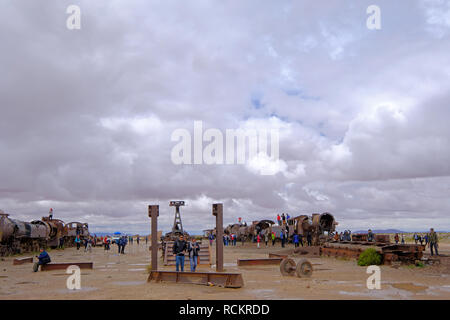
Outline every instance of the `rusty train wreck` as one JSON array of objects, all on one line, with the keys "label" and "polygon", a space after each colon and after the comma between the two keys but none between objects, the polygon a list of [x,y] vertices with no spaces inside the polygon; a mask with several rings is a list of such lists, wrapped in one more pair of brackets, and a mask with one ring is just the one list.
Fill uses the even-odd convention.
[{"label": "rusty train wreck", "polygon": [[88,224],[85,223],[73,222],[66,224],[61,220],[52,218],[51,216],[42,218],[42,220],[35,220],[30,222],[26,222],[10,218],[9,215],[0,210],[0,256],[4,256],[28,252],[39,251],[39,247],[57,247],[61,238],[63,238],[66,245],[72,246],[77,233],[82,239],[89,236]]},{"label": "rusty train wreck", "polygon": [[334,217],[331,213],[325,212],[326,213],[319,214],[315,213],[310,216],[306,215],[300,215],[289,219],[282,225],[277,225],[274,221],[268,220],[253,221],[251,225],[241,224],[232,224],[227,226],[224,230],[224,234],[235,234],[239,241],[246,241],[255,238],[257,234],[270,234],[274,233],[276,238],[279,238],[281,232],[287,232],[289,238],[292,238],[295,233],[306,237],[309,233],[311,235],[313,245],[320,245],[331,239],[334,234],[336,226],[338,225]]}]

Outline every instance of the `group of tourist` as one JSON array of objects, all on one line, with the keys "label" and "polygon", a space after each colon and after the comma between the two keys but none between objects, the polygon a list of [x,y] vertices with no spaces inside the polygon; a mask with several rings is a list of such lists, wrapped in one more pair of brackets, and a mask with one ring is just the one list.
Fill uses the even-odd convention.
[{"label": "group of tourist", "polygon": [[174,242],[172,250],[176,260],[176,271],[184,271],[185,257],[186,252],[189,255],[190,267],[191,272],[195,272],[196,268],[200,261],[199,253],[200,249],[200,245],[197,242],[195,237],[192,237],[190,241],[188,242],[185,240],[183,235],[180,235],[178,239]]},{"label": "group of tourist", "polygon": [[280,217],[280,214],[277,214],[277,222],[279,226],[286,225],[288,220],[290,219],[290,215],[288,214],[282,213]]},{"label": "group of tourist", "polygon": [[223,237],[223,240],[224,246],[233,245],[231,246],[236,246],[237,242],[237,238],[236,234],[233,233],[229,235],[227,234],[226,233]]}]

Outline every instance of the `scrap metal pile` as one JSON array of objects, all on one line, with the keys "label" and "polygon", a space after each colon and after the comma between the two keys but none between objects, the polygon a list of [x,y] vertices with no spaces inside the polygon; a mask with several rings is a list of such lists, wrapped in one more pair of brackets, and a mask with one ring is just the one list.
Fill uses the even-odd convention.
[{"label": "scrap metal pile", "polygon": [[239,241],[246,241],[250,239],[254,239],[258,234],[274,234],[277,239],[280,237],[280,233],[283,232],[287,233],[290,239],[295,233],[305,237],[310,234],[313,245],[319,245],[329,241],[333,237],[337,223],[332,214],[326,212],[321,214],[315,213],[310,216],[306,215],[301,215],[288,219],[283,225],[277,225],[274,221],[268,220],[253,221],[251,225],[247,226],[245,223],[228,225],[224,230],[224,234],[235,234]]},{"label": "scrap metal pile", "polygon": [[44,217],[40,220],[36,220],[28,222],[12,219],[0,209],[0,256],[4,256],[27,252],[39,251],[39,247],[58,247],[61,238],[65,239],[63,244],[72,246],[78,233],[82,239],[89,236],[88,223],[72,222],[65,224],[63,220],[53,219],[51,215],[48,217]]},{"label": "scrap metal pile", "polygon": [[281,232],[287,233],[290,241],[295,233],[306,238],[308,234],[311,238],[312,246],[286,250],[286,254],[281,256],[286,257],[290,254],[301,255],[312,255],[316,256],[320,255],[358,259],[359,255],[365,250],[369,248],[374,248],[382,257],[383,264],[404,263],[413,263],[417,260],[422,259],[425,246],[414,244],[391,244],[389,235],[374,235],[373,241],[369,241],[368,234],[353,234],[350,239],[350,233],[346,241],[338,241],[334,240],[335,229],[338,224],[331,213],[326,212],[321,214],[301,215],[286,220],[285,224],[279,225],[270,220],[253,221],[251,225],[241,224],[233,224],[224,229],[224,234],[235,234],[238,240],[243,241],[251,239],[255,239],[257,234],[261,235],[274,233],[278,239]]}]

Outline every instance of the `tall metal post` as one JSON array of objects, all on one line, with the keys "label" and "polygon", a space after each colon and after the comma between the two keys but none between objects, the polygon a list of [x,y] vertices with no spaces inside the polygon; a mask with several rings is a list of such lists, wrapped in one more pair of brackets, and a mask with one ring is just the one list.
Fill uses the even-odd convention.
[{"label": "tall metal post", "polygon": [[174,206],[177,208],[176,209],[173,226],[172,229],[172,233],[175,234],[179,233],[183,234],[184,232],[181,219],[180,210],[179,206],[184,206],[186,202],[182,201],[170,201],[169,206]]},{"label": "tall metal post", "polygon": [[223,204],[219,203],[217,204],[213,204],[212,210],[212,214],[216,217],[216,272],[223,272]]},{"label": "tall metal post", "polygon": [[159,246],[157,236],[157,218],[159,215],[159,205],[149,205],[148,207],[149,217],[151,217],[151,267],[152,271],[157,271],[158,267],[157,268],[158,256],[158,248]]}]

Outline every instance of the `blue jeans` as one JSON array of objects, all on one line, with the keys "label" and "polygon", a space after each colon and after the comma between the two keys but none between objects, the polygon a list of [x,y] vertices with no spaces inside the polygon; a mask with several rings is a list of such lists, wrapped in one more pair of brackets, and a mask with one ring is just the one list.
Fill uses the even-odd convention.
[{"label": "blue jeans", "polygon": [[438,250],[437,243],[431,242],[430,243],[431,256],[432,255],[434,254],[433,249],[434,247],[435,251],[435,254],[438,255]]},{"label": "blue jeans", "polygon": [[177,273],[179,271],[179,267],[181,266],[181,270],[182,272],[184,271],[184,267],[185,257],[184,255],[177,255],[176,258],[176,269]]},{"label": "blue jeans", "polygon": [[190,266],[191,272],[195,272],[198,260],[197,261],[198,257],[199,256],[192,256],[194,257],[190,257]]}]

